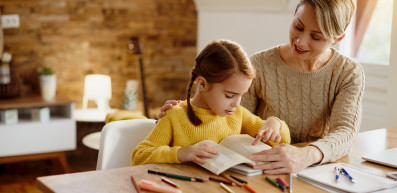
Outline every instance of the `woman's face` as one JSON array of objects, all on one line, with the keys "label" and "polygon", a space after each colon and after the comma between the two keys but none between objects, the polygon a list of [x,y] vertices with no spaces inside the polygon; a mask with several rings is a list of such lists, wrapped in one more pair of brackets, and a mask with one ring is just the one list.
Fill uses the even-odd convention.
[{"label": "woman's face", "polygon": [[295,15],[292,23],[290,29],[290,44],[292,53],[297,59],[304,60],[312,60],[317,58],[329,48],[335,41],[325,38],[320,29],[316,20],[315,10],[313,6],[307,3],[306,3],[299,7]]}]

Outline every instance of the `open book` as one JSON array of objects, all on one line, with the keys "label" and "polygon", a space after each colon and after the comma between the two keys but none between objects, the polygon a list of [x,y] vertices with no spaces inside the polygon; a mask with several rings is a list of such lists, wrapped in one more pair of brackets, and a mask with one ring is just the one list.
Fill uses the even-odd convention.
[{"label": "open book", "polygon": [[[263,142],[259,142],[258,144],[253,146],[252,142],[256,139],[246,134],[242,134],[240,135],[235,135],[229,136],[225,138],[218,144],[210,140],[205,140],[198,143],[199,144],[208,144],[218,149],[218,154],[213,158],[209,158],[205,159],[206,163],[201,165],[201,166],[214,173],[218,175],[228,169],[249,176],[263,173],[262,170],[255,170],[251,167],[259,163],[257,163],[245,157],[251,154],[264,150],[271,149],[271,147]],[[238,165],[240,164],[248,164],[246,165]]]}]

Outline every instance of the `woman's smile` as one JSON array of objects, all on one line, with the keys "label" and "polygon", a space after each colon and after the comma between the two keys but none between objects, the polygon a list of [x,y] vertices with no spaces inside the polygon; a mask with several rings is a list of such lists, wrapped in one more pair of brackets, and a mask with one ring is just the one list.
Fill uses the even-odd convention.
[{"label": "woman's smile", "polygon": [[305,49],[299,48],[295,43],[294,46],[295,49],[294,49],[296,53],[300,54],[304,54],[310,51],[306,50],[303,50]]}]

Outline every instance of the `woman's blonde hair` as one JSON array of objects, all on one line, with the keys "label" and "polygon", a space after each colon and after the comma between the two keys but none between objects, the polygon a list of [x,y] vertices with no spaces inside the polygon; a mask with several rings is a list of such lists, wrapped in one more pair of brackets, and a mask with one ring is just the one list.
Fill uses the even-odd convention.
[{"label": "woman's blonde hair", "polygon": [[201,76],[205,78],[208,83],[221,83],[235,73],[241,73],[247,76],[248,78],[253,79],[255,78],[255,71],[247,55],[240,45],[234,42],[226,40],[218,40],[214,41],[205,47],[195,59],[196,64],[191,73],[191,78],[190,83],[187,88],[187,109],[188,117],[191,123],[197,126],[202,123],[195,113],[190,103],[191,92],[193,84],[197,77]]},{"label": "woman's blonde hair", "polygon": [[324,36],[328,39],[335,39],[341,37],[344,33],[351,20],[352,16],[354,15],[355,9],[355,4],[353,0],[300,0],[296,8],[295,14],[299,7],[306,3],[308,3],[314,7],[318,24]]}]

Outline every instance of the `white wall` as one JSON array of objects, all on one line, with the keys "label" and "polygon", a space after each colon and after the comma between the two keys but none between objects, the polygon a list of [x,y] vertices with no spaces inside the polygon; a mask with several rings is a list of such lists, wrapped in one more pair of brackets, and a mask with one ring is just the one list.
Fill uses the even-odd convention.
[{"label": "white wall", "polygon": [[387,127],[397,127],[397,54],[396,56],[397,50],[397,3],[395,0],[393,3],[393,14],[392,27],[391,48],[391,52],[389,69],[388,80],[388,87],[387,108]]},{"label": "white wall", "polygon": [[252,0],[248,1],[244,0],[195,0],[197,11],[198,9],[198,53],[210,42],[217,39],[228,39],[237,42],[242,45],[249,55],[261,50],[270,48],[283,43],[288,43],[288,35],[289,27],[293,14],[295,1],[279,0]]},{"label": "white wall", "polygon": [[289,25],[291,21],[292,15],[291,13],[237,13],[221,12],[217,13],[213,12],[200,12],[198,15],[198,50],[201,50],[210,42],[217,39],[227,39],[235,41],[242,45],[248,54],[250,55],[255,52],[270,48],[283,43],[288,43],[288,37]]}]

